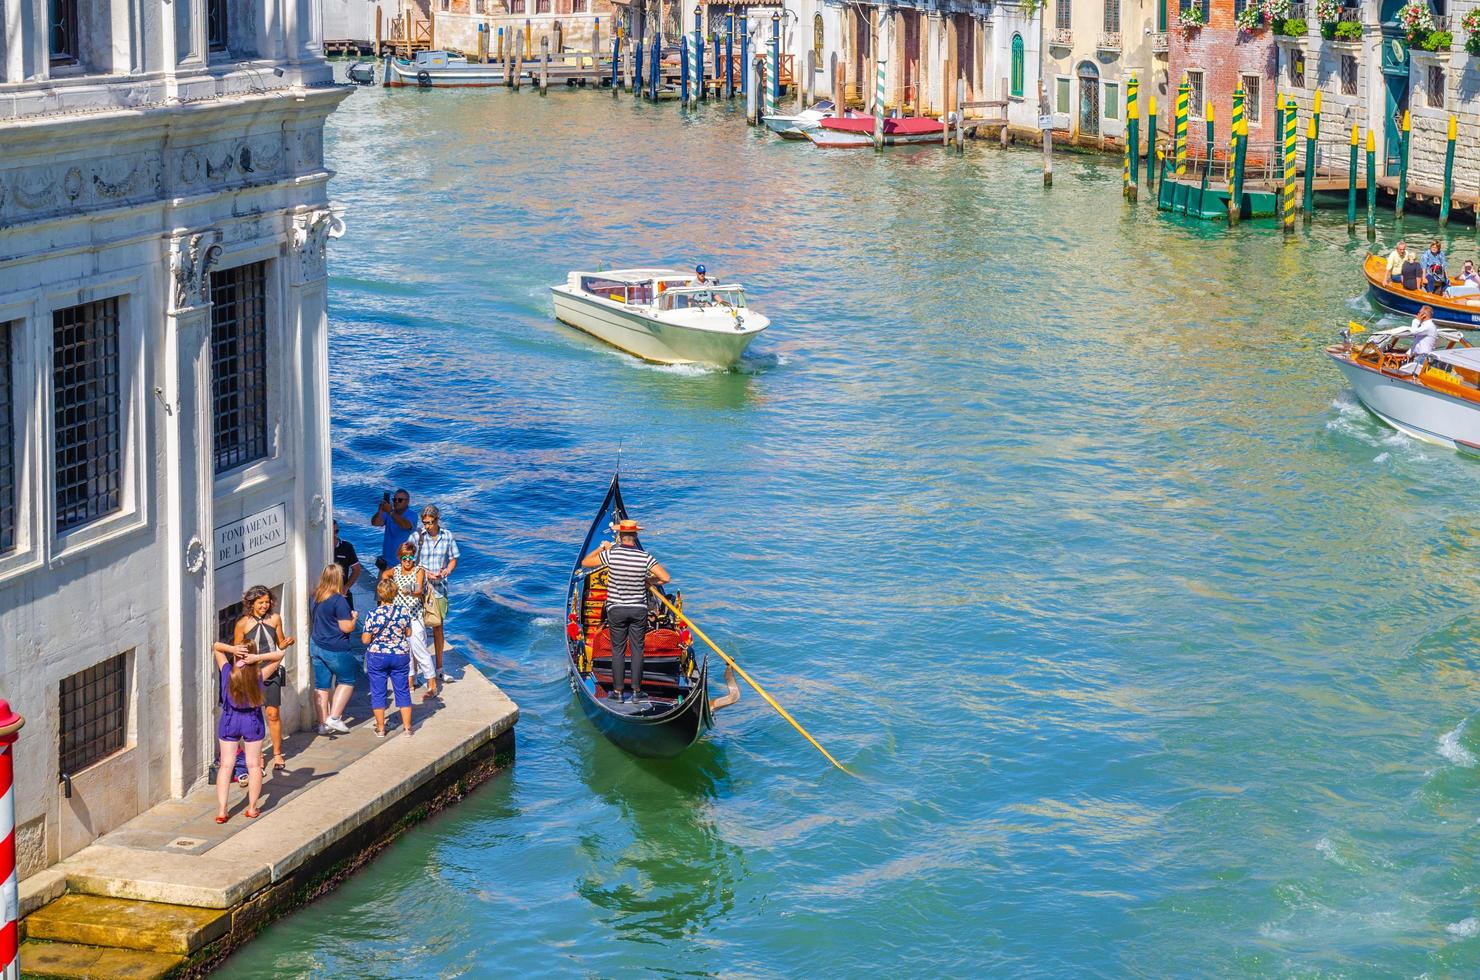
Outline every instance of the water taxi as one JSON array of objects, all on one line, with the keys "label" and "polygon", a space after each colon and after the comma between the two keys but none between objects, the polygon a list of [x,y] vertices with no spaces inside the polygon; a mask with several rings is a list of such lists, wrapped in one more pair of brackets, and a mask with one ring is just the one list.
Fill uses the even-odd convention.
[{"label": "water taxi", "polygon": [[414,59],[407,59],[388,54],[384,57],[382,82],[385,87],[458,87],[493,86],[502,84],[502,70],[499,65],[470,62],[463,56],[443,50],[416,52]]},{"label": "water taxi", "polygon": [[566,282],[551,286],[556,319],[644,360],[666,364],[702,363],[726,368],[734,366],[755,337],[769,326],[768,318],[747,308],[743,285],[697,281],[697,276],[669,269],[639,268],[594,272],[571,272]]},{"label": "water taxi", "polygon": [[[1363,271],[1368,282],[1370,295],[1384,309],[1410,317],[1416,314],[1420,307],[1427,305],[1432,308],[1434,320],[1442,324],[1463,329],[1480,329],[1480,289],[1464,286],[1451,279],[1451,295],[1437,295],[1421,289],[1408,290],[1402,284],[1388,281],[1386,260],[1380,255],[1369,255],[1364,262]],[[1411,253],[1416,259],[1422,256],[1421,250]]]},{"label": "water taxi", "polygon": [[1480,451],[1480,348],[1472,347],[1457,330],[1440,328],[1435,349],[1425,357],[1414,361],[1409,353],[1416,331],[1408,325],[1373,333],[1366,342],[1354,342],[1351,334],[1364,328],[1354,323],[1342,333],[1342,343],[1325,348],[1325,352],[1343,373],[1364,407],[1397,430],[1419,440],[1468,452]]}]

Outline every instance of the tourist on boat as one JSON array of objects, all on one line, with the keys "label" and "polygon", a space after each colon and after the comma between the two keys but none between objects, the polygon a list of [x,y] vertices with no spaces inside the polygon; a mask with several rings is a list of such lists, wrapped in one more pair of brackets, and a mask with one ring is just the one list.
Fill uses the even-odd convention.
[{"label": "tourist on boat", "polygon": [[1446,262],[1440,241],[1435,240],[1424,253],[1421,260],[1426,289],[1430,292],[1441,295],[1448,289],[1448,280],[1446,272]]},{"label": "tourist on boat", "polygon": [[344,578],[343,593],[351,610],[354,611],[353,587],[363,572],[356,550],[352,544],[340,538],[339,527],[336,518],[333,522],[334,561],[341,567]]},{"label": "tourist on boat", "polygon": [[410,648],[412,660],[410,671],[413,676],[419,673],[429,686],[423,698],[424,702],[438,698],[438,681],[432,653],[428,645],[423,618],[423,602],[426,590],[426,572],[416,565],[416,547],[408,540],[399,549],[397,566],[387,571],[382,578],[392,580],[397,588],[396,603],[409,611],[411,618]]},{"label": "tourist on boat", "polygon": [[229,819],[228,807],[230,782],[240,754],[244,760],[247,776],[248,803],[244,815],[250,819],[258,816],[263,774],[263,744],[266,733],[263,712],[265,698],[263,664],[276,668],[280,659],[258,651],[251,641],[240,644],[216,644],[213,651],[218,675],[218,695],[220,706],[217,729],[219,755],[216,782],[218,805],[217,824],[224,823]]},{"label": "tourist on boat", "polygon": [[435,673],[438,683],[445,683],[451,679],[442,668],[445,641],[444,626],[449,606],[447,580],[456,568],[460,551],[451,532],[441,526],[439,508],[430,504],[420,511],[422,528],[415,536],[417,564],[424,571],[428,592],[423,603],[424,624],[432,629],[435,653]]},{"label": "tourist on boat", "polygon": [[354,630],[357,618],[343,596],[343,579],[339,564],[331,563],[323,569],[310,606],[311,623],[310,646],[315,690],[314,702],[318,733],[322,735],[332,733],[346,734],[351,730],[342,718],[359,674],[359,658],[355,655],[350,635]]},{"label": "tourist on boat", "polygon": [[[613,700],[642,701],[647,699],[642,687],[644,643],[648,617],[647,595],[649,582],[666,583],[671,577],[654,557],[639,546],[637,535],[641,528],[635,520],[627,519],[617,526],[617,544],[607,541],[582,559],[581,566],[608,568],[606,614],[612,651],[612,685],[606,697]],[[629,695],[623,691],[625,680],[625,661],[630,652],[632,666],[632,690]]]},{"label": "tourist on boat", "polygon": [[396,554],[401,543],[408,539],[415,529],[413,517],[408,513],[410,504],[409,492],[403,488],[395,491],[394,495],[384,494],[377,511],[370,520],[371,526],[384,527],[384,536],[381,554],[374,561],[381,573],[396,563]]},{"label": "tourist on boat", "polygon": [[403,728],[408,737],[412,735],[411,700],[409,685],[412,618],[409,608],[396,602],[398,590],[393,578],[381,578],[377,585],[376,594],[379,605],[368,616],[363,627],[362,640],[367,647],[366,659],[369,677],[371,706],[375,719],[375,735],[380,738],[385,738],[386,684],[388,679],[393,689],[395,704],[400,712]]},{"label": "tourist on boat", "polygon": [[1466,284],[1474,286],[1480,289],[1480,272],[1477,272],[1475,265],[1474,260],[1465,260],[1460,277],[1462,284]]},{"label": "tourist on boat", "polygon": [[696,279],[695,285],[711,285],[715,284],[715,280],[707,277],[705,267],[702,263],[695,267]]},{"label": "tourist on boat", "polygon": [[1406,242],[1400,240],[1386,258],[1386,270],[1389,280],[1394,283],[1403,283],[1403,268],[1411,259],[1407,252]]},{"label": "tourist on boat", "polygon": [[1421,307],[1411,324],[1411,328],[1417,331],[1409,350],[1409,363],[1417,370],[1430,353],[1434,350],[1438,337],[1438,328],[1433,319],[1433,309],[1426,305]]},{"label": "tourist on boat", "polygon": [[281,704],[284,673],[281,663],[286,650],[295,643],[295,638],[284,633],[281,616],[274,611],[275,600],[271,591],[264,586],[255,585],[246,590],[242,599],[243,614],[234,625],[232,642],[235,647],[252,643],[256,651],[265,657],[261,670],[264,690],[264,710],[267,728],[273,747],[272,767],[274,772],[286,770],[282,746]]}]

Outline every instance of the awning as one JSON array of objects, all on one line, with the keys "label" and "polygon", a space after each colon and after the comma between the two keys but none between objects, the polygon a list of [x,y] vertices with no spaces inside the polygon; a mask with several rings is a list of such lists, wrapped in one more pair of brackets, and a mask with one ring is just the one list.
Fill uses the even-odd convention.
[{"label": "awning", "polygon": [[1471,370],[1480,371],[1480,348],[1472,347],[1464,347],[1441,350],[1435,350],[1430,355],[1433,359],[1446,364]]}]

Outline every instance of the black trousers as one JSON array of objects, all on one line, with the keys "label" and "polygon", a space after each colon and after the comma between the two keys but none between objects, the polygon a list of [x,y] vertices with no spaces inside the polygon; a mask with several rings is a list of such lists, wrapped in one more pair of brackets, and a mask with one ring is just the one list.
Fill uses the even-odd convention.
[{"label": "black trousers", "polygon": [[632,666],[632,681],[634,690],[642,689],[643,653],[648,614],[646,607],[611,606],[608,610],[607,616],[612,648],[612,690],[621,692],[624,687],[626,654],[630,651]]}]

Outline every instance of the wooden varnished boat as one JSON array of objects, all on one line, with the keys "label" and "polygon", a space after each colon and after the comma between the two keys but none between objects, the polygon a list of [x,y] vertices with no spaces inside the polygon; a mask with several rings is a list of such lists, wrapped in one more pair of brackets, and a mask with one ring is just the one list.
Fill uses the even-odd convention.
[{"label": "wooden varnished boat", "polygon": [[[627,517],[616,475],[577,555],[568,590],[566,634],[570,684],[584,714],[611,742],[638,756],[671,757],[691,746],[714,722],[707,685],[708,667],[707,655],[696,656],[690,632],[667,610],[650,603],[649,629],[644,647],[644,685],[649,701],[622,703],[605,698],[612,680],[611,647],[605,622],[606,569],[582,569],[580,562],[619,521]],[[681,608],[681,592],[669,600]]]},{"label": "wooden varnished boat", "polygon": [[[1388,282],[1385,257],[1369,254],[1364,263],[1363,272],[1368,282],[1370,295],[1381,306],[1389,311],[1411,317],[1424,305],[1432,307],[1435,321],[1443,325],[1465,329],[1480,329],[1480,296],[1440,296],[1421,289],[1408,290],[1400,283]],[[1411,252],[1416,258],[1421,256],[1421,252]]]},{"label": "wooden varnished boat", "polygon": [[1410,353],[1416,331],[1410,326],[1400,326],[1372,334],[1365,342],[1355,342],[1351,336],[1356,324],[1343,333],[1342,343],[1325,348],[1325,353],[1344,374],[1359,400],[1372,413],[1397,430],[1419,440],[1456,449],[1468,455],[1480,454],[1480,348],[1471,346],[1457,330],[1441,329],[1433,352],[1415,357]]}]

